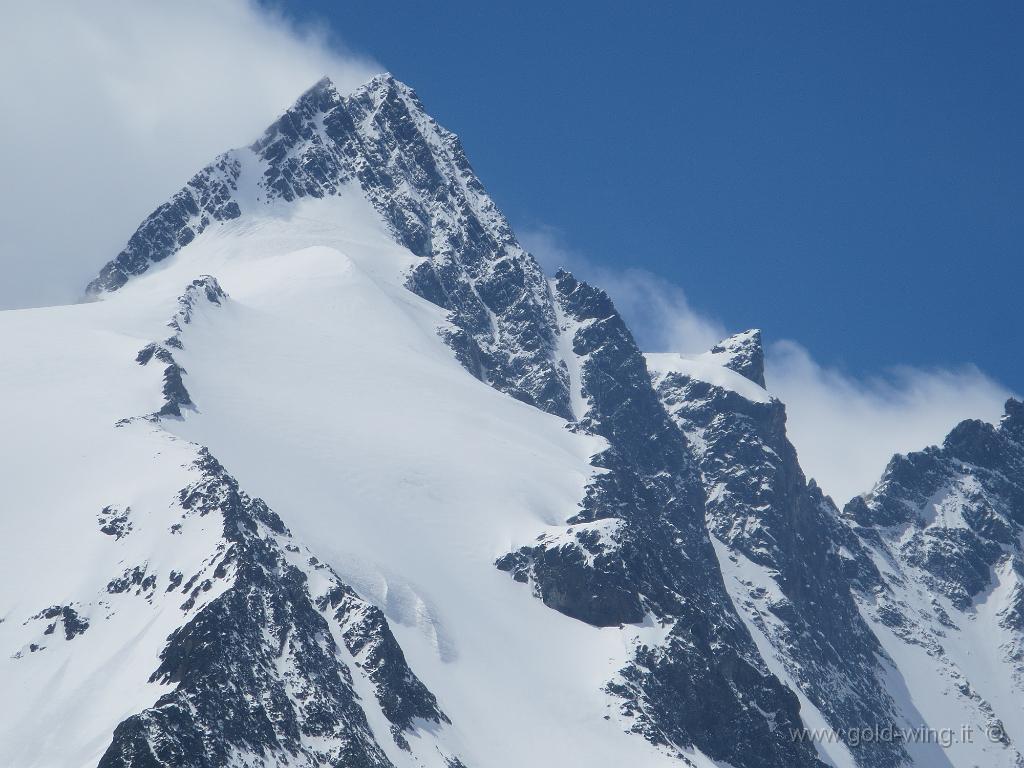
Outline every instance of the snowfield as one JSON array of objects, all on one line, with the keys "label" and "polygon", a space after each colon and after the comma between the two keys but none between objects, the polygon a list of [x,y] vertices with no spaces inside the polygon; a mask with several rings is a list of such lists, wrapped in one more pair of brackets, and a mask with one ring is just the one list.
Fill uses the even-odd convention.
[{"label": "snowfield", "polygon": [[[209,229],[175,257],[101,301],[71,306],[1,313],[3,465],[12,469],[4,488],[14,513],[0,517],[3,541],[20,542],[0,564],[1,602],[0,644],[23,655],[0,666],[3,689],[20,693],[3,699],[1,748],[7,762],[21,766],[94,765],[118,722],[155,702],[161,688],[148,680],[167,634],[183,620],[176,602],[161,594],[172,568],[189,574],[210,556],[219,538],[215,525],[168,533],[178,516],[170,507],[198,444],[208,446],[247,491],[266,500],[299,539],[387,615],[413,669],[437,696],[457,728],[444,735],[469,765],[678,765],[643,740],[624,733],[601,686],[623,665],[630,645],[645,632],[592,627],[552,611],[493,566],[497,556],[561,526],[578,504],[603,441],[567,431],[565,421],[499,393],[466,373],[437,333],[445,313],[406,289],[403,277],[417,259],[390,239],[375,212],[356,192],[323,201],[308,201]],[[161,406],[159,369],[135,363],[140,348],[169,334],[166,325],[185,286],[200,275],[213,274],[230,297],[220,306],[201,306],[175,355],[195,407],[180,420],[117,422],[155,412]],[[80,604],[91,628],[73,642],[52,641],[28,617],[53,604]],[[143,561],[159,577],[154,599],[106,593],[112,560],[130,566]],[[131,509],[132,533],[119,541],[102,533],[96,516],[111,503]]]}]

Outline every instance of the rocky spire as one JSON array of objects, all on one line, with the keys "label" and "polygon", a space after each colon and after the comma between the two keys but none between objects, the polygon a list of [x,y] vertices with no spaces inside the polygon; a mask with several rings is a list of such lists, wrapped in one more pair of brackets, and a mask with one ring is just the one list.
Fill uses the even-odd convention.
[{"label": "rocky spire", "polygon": [[764,354],[760,329],[752,329],[734,335],[720,342],[711,349],[712,354],[720,355],[726,358],[722,363],[726,367],[740,374],[761,387],[765,387],[764,370]]},{"label": "rocky spire", "polygon": [[1015,398],[1010,397],[1006,402],[1004,408],[1004,415],[1001,420],[1000,425],[1000,430],[1018,442],[1024,443],[1024,402]]}]

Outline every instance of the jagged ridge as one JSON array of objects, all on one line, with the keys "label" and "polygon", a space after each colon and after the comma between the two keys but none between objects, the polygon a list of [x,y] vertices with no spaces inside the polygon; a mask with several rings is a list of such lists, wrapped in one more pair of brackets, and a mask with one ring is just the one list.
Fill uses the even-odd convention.
[{"label": "jagged ridge", "polygon": [[678,750],[694,746],[709,756],[743,766],[819,765],[812,746],[792,741],[787,730],[800,727],[797,699],[765,667],[727,595],[703,521],[704,495],[683,434],[674,427],[652,388],[645,360],[607,294],[562,271],[554,278],[555,292],[563,314],[576,325],[571,347],[580,360],[582,395],[590,407],[575,428],[605,437],[611,447],[594,458],[594,465],[606,471],[596,475],[564,536],[510,553],[498,561],[498,567],[529,583],[545,603],[559,611],[600,626],[642,622],[648,614],[668,631],[661,644],[637,646],[633,659],[607,687],[621,701],[620,714],[630,727],[654,743]]}]

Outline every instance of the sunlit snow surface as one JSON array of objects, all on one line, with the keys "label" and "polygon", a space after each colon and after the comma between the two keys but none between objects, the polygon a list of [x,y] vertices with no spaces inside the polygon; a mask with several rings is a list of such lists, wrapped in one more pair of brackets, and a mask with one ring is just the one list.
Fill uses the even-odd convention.
[{"label": "sunlit snow surface", "polygon": [[[438,335],[445,313],[404,288],[404,275],[417,259],[391,241],[374,210],[354,191],[329,200],[302,202],[212,227],[175,256],[98,303],[0,313],[0,416],[6,505],[0,526],[6,556],[0,563],[0,762],[21,766],[94,765],[119,721],[151,705],[167,689],[148,683],[168,633],[185,621],[179,593],[165,593],[170,570],[199,570],[219,541],[219,521],[190,520],[172,533],[182,514],[173,504],[199,443],[208,447],[246,491],[267,501],[297,537],[387,615],[413,669],[436,696],[454,726],[436,737],[471,766],[578,765],[680,765],[637,736],[626,734],[601,686],[626,662],[630,646],[653,628],[597,629],[554,612],[494,567],[495,558],[561,526],[578,505],[602,441],[569,432],[564,421],[503,395],[468,375]],[[174,354],[196,407],[182,420],[117,422],[152,413],[161,406],[161,369],[134,362],[140,348],[169,334],[166,324],[184,287],[203,273],[215,276],[230,298],[220,307],[201,309]],[[53,605],[77,605],[91,628],[69,641],[28,618]],[[106,583],[142,562],[157,578],[155,590],[109,595]],[[130,509],[131,533],[119,539],[101,532],[97,516],[109,504]],[[414,765],[412,755],[390,748],[395,763]]]},{"label": "sunlit snow surface", "polygon": [[726,355],[707,352],[702,354],[690,355],[671,353],[647,353],[645,356],[649,370],[656,383],[662,377],[670,373],[679,373],[736,393],[753,402],[768,402],[771,398],[770,394],[762,387],[724,365]]}]

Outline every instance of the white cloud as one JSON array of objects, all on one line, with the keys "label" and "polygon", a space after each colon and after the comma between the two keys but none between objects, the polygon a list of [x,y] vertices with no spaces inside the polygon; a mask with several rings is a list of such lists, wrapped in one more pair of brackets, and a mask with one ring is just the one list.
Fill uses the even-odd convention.
[{"label": "white cloud", "polygon": [[178,0],[169,3],[152,0],[65,0],[61,2],[22,2],[6,7],[0,31],[0,98],[5,116],[0,123],[0,156],[5,180],[0,192],[0,309],[74,301],[95,272],[119,251],[140,221],[221,151],[248,143],[304,90],[327,73],[343,88],[352,88],[380,68],[328,45],[315,29],[298,29],[274,13],[245,0]]},{"label": "white cloud", "polygon": [[971,364],[955,369],[921,369],[901,366],[865,380],[817,364],[804,348],[790,340],[775,343],[768,349],[766,377],[770,390],[787,404],[789,436],[798,450],[805,474],[812,476],[841,505],[855,495],[870,490],[893,453],[904,453],[940,443],[951,428],[964,419],[973,418],[997,422],[1009,392]]},{"label": "white cloud", "polygon": [[[796,341],[778,341],[766,350],[766,378],[770,391],[787,405],[789,437],[797,448],[802,467],[840,506],[857,494],[870,490],[893,454],[913,451],[941,442],[951,428],[967,417],[997,422],[1009,392],[974,366],[926,370],[902,366],[864,379],[819,365]],[[726,330],[722,324],[693,310],[681,288],[642,269],[617,270],[596,265],[567,246],[557,230],[538,226],[522,233],[520,239],[549,272],[563,266],[608,292],[645,351],[703,352],[723,337],[746,328]]]},{"label": "white cloud", "polygon": [[585,281],[605,290],[628,323],[640,346],[647,351],[701,352],[706,350],[727,335],[722,324],[693,310],[683,290],[678,286],[646,270],[633,268],[618,270],[596,264],[566,245],[558,230],[546,225],[517,231],[521,245],[532,253],[550,274],[563,267]]}]

